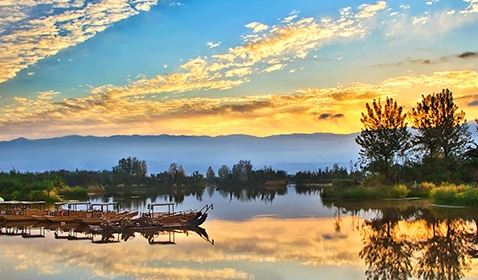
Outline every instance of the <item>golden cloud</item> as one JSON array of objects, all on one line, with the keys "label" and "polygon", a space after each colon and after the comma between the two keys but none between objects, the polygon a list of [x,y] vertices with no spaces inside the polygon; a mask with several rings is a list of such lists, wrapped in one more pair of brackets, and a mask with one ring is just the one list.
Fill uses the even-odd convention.
[{"label": "golden cloud", "polygon": [[[319,89],[311,88],[283,94],[237,97],[156,99],[143,95],[130,96],[122,94],[116,89],[95,88],[88,96],[61,100],[57,92],[42,92],[33,98],[17,97],[0,109],[0,137],[6,139],[22,136],[35,138],[66,134],[89,134],[100,135],[123,134],[157,134],[164,133],[175,134],[216,135],[242,133],[262,136],[266,135],[299,132],[327,132],[350,133],[360,130],[360,115],[365,103],[375,98],[388,96],[396,98],[405,108],[414,106],[422,94],[439,91],[444,87],[453,90],[458,103],[465,111],[469,119],[474,119],[478,114],[478,106],[473,106],[472,99],[478,90],[478,72],[469,70],[459,71],[438,72],[428,75],[412,75],[390,78],[376,84],[356,83],[346,86]],[[341,116],[339,118],[320,118],[324,114]]]}]

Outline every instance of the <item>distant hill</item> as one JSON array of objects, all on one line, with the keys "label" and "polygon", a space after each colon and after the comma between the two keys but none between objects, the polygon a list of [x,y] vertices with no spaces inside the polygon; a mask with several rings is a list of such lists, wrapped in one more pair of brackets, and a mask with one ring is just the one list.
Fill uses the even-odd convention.
[{"label": "distant hill", "polygon": [[203,136],[172,136],[168,135],[148,136],[117,136],[105,137],[83,136],[69,136],[47,139],[32,140],[21,138],[9,141],[0,141],[0,170],[8,171],[14,168],[21,171],[39,171],[65,169],[72,170],[77,169],[96,170],[111,169],[121,157],[134,156],[146,160],[149,168],[149,172],[156,172],[166,170],[171,162],[176,162],[183,165],[188,173],[197,170],[204,172],[208,166],[213,166],[216,170],[223,164],[231,165],[241,159],[250,159],[255,167],[270,166],[292,172],[329,166],[335,163],[348,167],[351,160],[355,162],[358,157],[358,147],[354,141],[355,134],[344,135],[320,133],[314,134],[299,134],[281,135],[266,137],[257,137],[245,135],[233,135],[213,137]]}]

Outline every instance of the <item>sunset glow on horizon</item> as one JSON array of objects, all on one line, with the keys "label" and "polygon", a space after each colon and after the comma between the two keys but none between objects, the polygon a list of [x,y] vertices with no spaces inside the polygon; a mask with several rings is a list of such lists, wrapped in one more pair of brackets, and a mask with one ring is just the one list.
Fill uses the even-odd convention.
[{"label": "sunset glow on horizon", "polygon": [[257,1],[141,0],[72,0],[8,1],[0,3],[0,141],[19,137],[44,138],[75,134],[104,136],[123,134],[221,135],[244,134],[263,136],[279,134],[325,132],[350,134],[361,130],[360,115],[366,103],[376,98],[392,97],[408,110],[425,94],[450,89],[461,109],[465,110],[467,121],[478,117],[478,0],[382,1],[296,1],[278,0]]}]

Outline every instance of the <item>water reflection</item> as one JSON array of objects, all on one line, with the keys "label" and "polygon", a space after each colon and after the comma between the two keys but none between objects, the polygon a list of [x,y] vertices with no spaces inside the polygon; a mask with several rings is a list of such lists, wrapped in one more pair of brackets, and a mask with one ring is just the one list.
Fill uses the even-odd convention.
[{"label": "water reflection", "polygon": [[360,257],[364,259],[367,266],[366,274],[368,279],[407,279],[413,277],[420,279],[462,279],[471,268],[471,261],[476,251],[475,245],[477,233],[476,220],[472,219],[467,220],[457,217],[443,217],[427,209],[406,209],[409,211],[402,211],[395,209],[382,209],[380,217],[365,220],[362,228],[363,248],[360,252]]},{"label": "water reflection", "polygon": [[[71,278],[72,271],[83,273],[83,278],[96,279],[112,278],[131,279],[316,279],[318,274],[327,279],[460,279],[464,278],[477,279],[477,215],[468,210],[442,210],[426,206],[421,203],[399,203],[391,202],[384,205],[327,204],[331,213],[328,217],[314,216],[305,217],[257,216],[236,220],[217,218],[206,221],[204,226],[207,230],[205,241],[198,232],[137,232],[133,235],[114,233],[110,244],[99,246],[91,242],[89,234],[66,224],[56,230],[44,226],[46,233],[42,238],[23,238],[10,227],[3,227],[2,232],[18,236],[0,236],[0,269],[2,275],[33,279],[52,279],[51,275],[56,275],[58,279]],[[42,235],[34,226],[29,233],[25,227],[23,233]],[[209,235],[215,238],[214,246],[207,242]],[[94,241],[101,240],[101,236],[96,235]],[[151,246],[160,244],[173,246]],[[215,207],[215,212],[223,209]]]},{"label": "water reflection", "polygon": [[[198,226],[182,229],[166,229],[159,227],[154,227],[120,228],[116,230],[112,228],[104,227],[95,227],[73,222],[67,223],[36,222],[34,221],[26,222],[0,222],[0,236],[20,236],[23,238],[45,238],[47,234],[52,234],[55,239],[60,239],[72,241],[87,240],[95,244],[117,243],[121,241],[125,242],[134,238],[140,236],[146,239],[150,245],[171,245],[176,244],[176,234],[190,235],[194,233],[209,243],[214,244],[214,240],[211,240],[207,232],[204,228]],[[166,240],[161,240],[162,237],[166,237]]]}]

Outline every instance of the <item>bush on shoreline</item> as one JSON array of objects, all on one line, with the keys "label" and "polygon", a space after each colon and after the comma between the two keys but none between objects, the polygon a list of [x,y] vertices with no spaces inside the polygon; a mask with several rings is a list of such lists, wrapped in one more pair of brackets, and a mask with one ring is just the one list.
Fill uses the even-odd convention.
[{"label": "bush on shoreline", "polygon": [[65,199],[80,199],[85,198],[88,196],[87,189],[78,186],[74,187],[65,186],[59,189],[58,190],[58,194],[62,196]]},{"label": "bush on shoreline", "polygon": [[442,185],[432,190],[430,194],[433,203],[442,205],[463,206],[478,206],[478,189],[470,186],[464,185],[441,184]]},{"label": "bush on shoreline", "polygon": [[424,182],[414,186],[407,186],[403,184],[388,186],[383,185],[367,187],[368,186],[346,187],[339,187],[335,186],[328,188],[324,188],[320,194],[322,199],[337,200],[366,200],[389,199],[402,199],[414,197],[429,199],[435,204],[455,206],[478,206],[478,188],[461,184],[443,183],[436,185],[432,183]]}]

